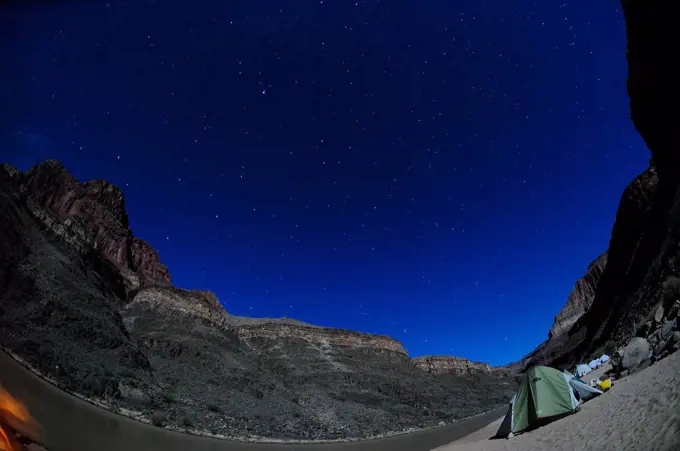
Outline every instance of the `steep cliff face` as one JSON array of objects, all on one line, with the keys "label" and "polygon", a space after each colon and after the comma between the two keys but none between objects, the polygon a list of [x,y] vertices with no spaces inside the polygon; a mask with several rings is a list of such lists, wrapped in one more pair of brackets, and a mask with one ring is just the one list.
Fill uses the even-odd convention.
[{"label": "steep cliff face", "polygon": [[[611,330],[606,329],[609,321],[619,315],[624,300],[632,295],[640,286],[651,264],[649,249],[645,253],[645,234],[649,227],[649,215],[655,192],[658,185],[658,175],[654,167],[644,171],[627,186],[622,194],[607,253],[595,260],[590,266],[585,276],[577,282],[571,293],[566,306],[557,316],[548,340],[542,343],[533,351],[522,359],[519,366],[524,369],[533,364],[572,365],[578,360],[588,359],[595,351],[611,338]],[[557,320],[561,317],[568,317],[567,323],[559,326]],[[612,326],[621,326],[617,321],[612,321]],[[577,310],[572,308],[576,299]],[[586,307],[590,306],[580,311],[580,306]],[[625,328],[630,330],[630,323]]]},{"label": "steep cliff face", "polygon": [[5,165],[4,169],[15,181],[20,182],[34,203],[33,212],[44,220],[57,233],[73,244],[80,242],[79,247],[86,248],[92,246],[123,271],[128,277],[133,285],[138,284],[142,286],[153,284],[170,282],[170,276],[166,267],[162,264],[156,251],[147,243],[133,236],[130,229],[123,196],[119,188],[103,180],[94,180],[80,184],[57,160],[51,160],[33,166],[25,176],[15,169]]},{"label": "steep cliff face", "polygon": [[[582,348],[579,338],[586,342],[590,342],[603,333],[607,334],[605,340],[609,339],[608,322],[618,316],[623,303],[639,289],[647,273],[656,254],[659,250],[657,246],[651,246],[649,233],[659,224],[650,223],[654,217],[651,211],[655,194],[658,188],[659,179],[655,168],[649,168],[633,180],[623,192],[612,231],[609,247],[609,257],[596,291],[590,310],[577,321],[572,331],[572,339],[567,348]],[[615,319],[611,324],[618,324]],[[625,327],[630,330],[630,324]]]},{"label": "steep cliff face", "polygon": [[412,359],[414,363],[418,368],[431,374],[444,374],[467,375],[472,375],[482,373],[502,377],[508,376],[510,372],[506,367],[493,367],[487,363],[475,362],[463,358],[452,356],[425,356]]},{"label": "steep cliff face", "polygon": [[577,320],[591,307],[597,286],[601,277],[607,261],[607,252],[602,254],[590,264],[584,276],[578,280],[569,295],[566,304],[562,309],[555,317],[553,325],[549,332],[549,339],[560,335],[568,331]]},{"label": "steep cliff face", "polygon": [[522,372],[534,365],[541,364],[551,364],[567,353],[566,346],[569,341],[569,333],[572,328],[591,307],[608,259],[608,253],[606,251],[588,265],[585,275],[577,281],[569,295],[566,304],[556,316],[548,335],[548,339],[540,344],[532,351],[516,362],[506,365],[506,369],[515,372]]},{"label": "steep cliff face", "polygon": [[[599,282],[591,308],[572,327],[559,353],[550,363],[557,365],[567,365],[586,358],[607,345],[621,345],[634,335],[640,324],[662,300],[663,284],[678,268],[680,233],[680,196],[678,189],[680,178],[680,113],[677,107],[680,102],[680,70],[670,54],[680,40],[680,29],[675,22],[675,15],[670,3],[658,1],[623,0],[622,4],[626,26],[628,70],[627,90],[630,101],[630,112],[633,123],[651,151],[651,167],[637,177],[626,189],[621,198],[609,245],[608,260]],[[667,296],[668,302],[674,302],[675,296]]]},{"label": "steep cliff face", "polygon": [[630,102],[630,115],[634,125],[650,149],[652,156],[652,164],[661,171],[662,184],[675,185],[680,177],[680,153],[677,148],[680,141],[680,131],[677,126],[680,121],[680,113],[677,108],[680,103],[680,69],[672,56],[680,40],[680,33],[671,3],[660,1],[632,0],[621,0],[626,26],[628,68],[627,91]]}]

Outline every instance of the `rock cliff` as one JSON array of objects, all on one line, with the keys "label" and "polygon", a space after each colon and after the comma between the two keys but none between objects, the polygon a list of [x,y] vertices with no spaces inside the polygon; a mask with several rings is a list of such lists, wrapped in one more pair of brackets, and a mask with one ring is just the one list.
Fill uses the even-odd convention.
[{"label": "rock cliff", "polygon": [[577,281],[564,308],[557,314],[548,339],[515,364],[520,368],[525,369],[532,364],[571,365],[578,360],[587,360],[595,354],[604,352],[603,346],[613,338],[613,328],[623,327],[630,333],[634,328],[629,324],[621,324],[616,318],[623,312],[622,307],[626,299],[632,296],[640,287],[651,263],[649,255],[645,256],[641,247],[654,195],[658,185],[657,171],[652,166],[640,174],[627,186],[622,194],[608,250],[591,264],[583,278]]},{"label": "rock cliff", "polygon": [[[627,91],[630,101],[630,116],[635,127],[646,143],[651,153],[650,167],[639,175],[626,187],[621,198],[610,238],[607,261],[600,277],[591,306],[556,342],[546,341],[529,355],[554,366],[568,366],[624,344],[634,335],[645,336],[649,331],[649,316],[660,307],[666,312],[680,294],[676,283],[668,283],[680,268],[680,194],[678,188],[680,181],[680,111],[676,107],[680,102],[680,70],[669,53],[680,43],[680,28],[676,27],[671,3],[658,1],[622,0],[626,29],[628,69]],[[652,326],[662,323],[655,321]]]},{"label": "rock cliff", "polygon": [[13,352],[66,389],[173,427],[229,436],[261,436],[280,439],[328,439],[370,436],[407,428],[435,426],[506,404],[515,389],[514,380],[482,371],[471,374],[435,374],[422,371],[411,360],[399,342],[389,337],[315,326],[287,318],[250,318],[228,314],[212,292],[175,288],[153,248],[131,235],[121,191],[104,181],[79,183],[56,161],[37,165],[26,175],[5,165],[0,174],[0,346]]},{"label": "rock cliff", "polygon": [[602,254],[590,264],[584,276],[578,280],[569,295],[566,304],[559,313],[555,316],[553,325],[549,332],[548,339],[556,337],[568,331],[577,320],[589,309],[592,304],[596,289],[607,261],[607,252]]},{"label": "rock cliff", "polygon": [[131,231],[122,193],[119,188],[103,180],[93,180],[81,184],[67,171],[59,161],[51,160],[33,166],[25,176],[14,168],[4,165],[5,169],[15,181],[20,181],[31,199],[35,202],[37,208],[33,208],[34,214],[41,216],[53,231],[74,244],[79,241],[79,247],[84,248],[91,246],[120,268],[132,286],[145,286],[151,284],[170,283],[170,276],[166,267],[162,264],[156,251],[147,243],[135,237]]},{"label": "rock cliff", "polygon": [[205,295],[209,292],[185,290],[170,286],[152,286],[140,290],[134,293],[131,300],[124,308],[128,310],[133,308],[138,305],[144,305],[145,308],[151,308],[171,315],[176,314],[182,314],[189,315],[200,318],[218,327],[224,326],[228,316],[227,312],[212,293]]},{"label": "rock cliff", "polygon": [[482,373],[502,377],[510,376],[510,371],[504,367],[493,367],[487,363],[475,362],[463,358],[452,356],[425,356],[412,359],[414,364],[422,370],[432,374],[445,374],[470,375]]},{"label": "rock cliff", "polygon": [[630,101],[630,112],[633,123],[651,151],[651,168],[634,180],[624,193],[618,209],[609,247],[609,259],[590,310],[572,329],[569,342],[565,347],[566,355],[556,363],[572,361],[584,358],[609,344],[620,345],[636,334],[637,329],[663,297],[663,283],[677,271],[678,247],[680,236],[680,197],[677,192],[680,179],[680,113],[676,107],[680,102],[680,85],[677,81],[680,71],[668,52],[676,48],[680,39],[680,31],[673,18],[672,5],[659,1],[623,0],[622,4],[626,26],[628,70],[627,90]]},{"label": "rock cliff", "polygon": [[389,337],[385,336],[361,333],[342,329],[286,324],[270,323],[266,324],[241,326],[235,329],[237,334],[242,340],[262,340],[274,342],[281,340],[300,340],[325,346],[339,346],[357,349],[362,348],[369,348],[375,350],[390,351],[407,356],[408,354],[401,343]]},{"label": "rock cliff", "polygon": [[555,317],[553,325],[549,331],[548,338],[520,360],[507,365],[506,368],[515,372],[521,372],[536,364],[549,364],[566,353],[565,346],[569,338],[569,331],[590,308],[594,298],[596,290],[607,262],[607,251],[591,262],[582,278],[578,279],[568,297],[565,305]]},{"label": "rock cliff", "polygon": [[389,337],[341,329],[315,326],[287,318],[252,318],[230,315],[211,292],[195,290],[184,290],[173,287],[159,286],[139,290],[125,307],[124,311],[131,311],[142,305],[146,308],[151,308],[169,315],[182,314],[200,318],[218,328],[231,329],[242,341],[249,342],[255,340],[262,342],[271,342],[296,340],[324,346],[341,346],[353,348],[368,348],[398,353],[408,356],[401,343]]}]

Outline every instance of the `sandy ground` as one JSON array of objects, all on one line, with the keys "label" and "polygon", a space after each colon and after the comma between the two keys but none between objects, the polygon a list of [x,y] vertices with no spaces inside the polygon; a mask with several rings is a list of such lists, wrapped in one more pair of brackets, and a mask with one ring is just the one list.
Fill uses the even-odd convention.
[{"label": "sandy ground", "polygon": [[[591,451],[621,450],[660,451],[680,451],[680,351],[640,372],[617,381],[611,390],[583,405],[580,412],[540,428],[509,439],[488,440],[496,433],[502,420],[498,420],[486,427],[453,443],[435,449],[439,451]],[[582,378],[585,382],[604,373],[610,367],[606,365]]]}]

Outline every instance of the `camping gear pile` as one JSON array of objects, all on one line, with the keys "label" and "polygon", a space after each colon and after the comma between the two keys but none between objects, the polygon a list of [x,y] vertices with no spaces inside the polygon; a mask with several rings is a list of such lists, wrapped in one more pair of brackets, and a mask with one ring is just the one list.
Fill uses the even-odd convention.
[{"label": "camping gear pile", "polygon": [[612,386],[612,382],[611,378],[608,378],[601,381],[596,384],[596,388],[597,388],[603,392],[609,390]]},{"label": "camping gear pile", "polygon": [[587,385],[571,373],[544,366],[534,366],[520,377],[520,386],[510,402],[508,411],[495,437],[503,437],[508,438],[528,430],[533,429],[571,414],[579,410],[581,403],[603,393],[600,389]]}]

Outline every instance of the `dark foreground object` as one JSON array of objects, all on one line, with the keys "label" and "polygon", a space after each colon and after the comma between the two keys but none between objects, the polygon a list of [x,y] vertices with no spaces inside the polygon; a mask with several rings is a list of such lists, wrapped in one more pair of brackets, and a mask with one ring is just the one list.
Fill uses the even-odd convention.
[{"label": "dark foreground object", "polygon": [[425,451],[459,439],[482,428],[503,416],[506,407],[444,427],[409,434],[359,442],[324,444],[267,444],[245,443],[188,435],[147,425],[97,407],[72,396],[33,374],[4,353],[0,351],[0,384],[28,407],[31,414],[44,429],[44,441],[49,451],[121,451],[148,451],[161,450],[165,451],[220,450],[271,450],[292,451],[297,450],[320,451],[374,451],[385,450]]}]

